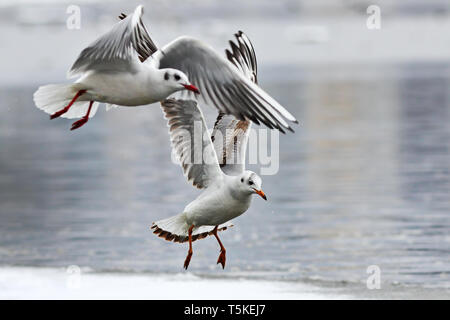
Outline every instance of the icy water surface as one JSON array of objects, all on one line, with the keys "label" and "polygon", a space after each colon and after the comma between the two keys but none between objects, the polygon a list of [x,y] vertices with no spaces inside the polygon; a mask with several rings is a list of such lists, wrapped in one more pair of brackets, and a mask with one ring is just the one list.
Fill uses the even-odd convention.
[{"label": "icy water surface", "polygon": [[[234,221],[236,226],[220,235],[227,249],[226,270],[215,264],[220,249],[213,237],[196,242],[189,271],[203,279],[285,280],[290,283],[313,283],[329,288],[349,287],[358,296],[367,297],[367,267],[377,265],[381,272],[381,287],[387,292],[401,292],[400,297],[449,297],[450,277],[450,49],[445,31],[450,28],[446,1],[435,0],[426,5],[418,1],[380,2],[383,12],[382,28],[376,32],[366,29],[367,8],[340,1],[235,1],[230,3],[209,1],[178,3],[145,0],[145,21],[157,44],[163,44],[183,34],[195,35],[222,50],[235,31],[243,29],[255,44],[259,61],[259,84],[300,119],[295,134],[280,135],[278,174],[261,178],[268,202],[255,197],[250,211]],[[94,0],[81,3],[82,23],[80,30],[67,30],[66,2],[6,2],[0,6],[2,46],[0,64],[0,246],[0,280],[7,288],[15,285],[16,276],[40,266],[32,279],[72,265],[103,274],[152,274],[164,278],[181,272],[187,246],[162,241],[148,230],[152,222],[179,213],[199,192],[186,183],[180,168],[170,162],[170,148],[166,124],[158,105],[98,112],[84,127],[74,132],[69,131],[71,120],[53,120],[33,106],[32,95],[38,85],[65,81],[64,76],[79,51],[111,26],[119,13],[132,11],[138,1],[104,3]],[[215,109],[204,109],[210,127],[215,119]]]},{"label": "icy water surface", "polygon": [[[283,67],[264,69],[261,82],[301,121],[294,134],[280,135],[280,167],[277,175],[263,177],[263,187],[270,201],[255,198],[249,212],[235,220],[235,227],[223,233],[222,238],[228,250],[227,268],[223,272],[215,263],[219,248],[212,237],[195,243],[191,271],[202,275],[258,277],[270,279],[317,280],[334,283],[365,283],[367,266],[380,266],[383,283],[427,287],[448,288],[449,257],[450,115],[448,65],[404,65],[357,71],[353,76],[340,77],[342,70],[291,70],[297,76],[283,77]],[[178,213],[198,192],[185,182],[180,169],[170,162],[170,151],[166,125],[158,106],[100,112],[82,129],[70,133],[70,119],[49,121],[48,117],[34,108],[31,99],[34,87],[0,88],[2,116],[0,120],[1,151],[0,156],[0,263],[4,265],[63,267],[74,264],[100,271],[180,273],[187,246],[166,242],[156,237],[147,229],[153,221]],[[213,123],[215,111],[211,109],[207,112],[209,123]]]}]

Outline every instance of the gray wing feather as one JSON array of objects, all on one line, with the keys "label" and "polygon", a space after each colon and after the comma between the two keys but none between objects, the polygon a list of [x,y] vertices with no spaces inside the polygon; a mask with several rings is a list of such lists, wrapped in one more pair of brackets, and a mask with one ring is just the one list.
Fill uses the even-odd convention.
[{"label": "gray wing feather", "polygon": [[219,157],[219,164],[223,172],[228,175],[238,175],[245,170],[245,163],[247,144],[251,125],[251,121],[247,120],[238,120],[232,115],[227,115],[223,113],[219,113],[219,114],[213,129],[212,138],[215,150]]},{"label": "gray wing feather", "polygon": [[255,83],[257,83],[257,61],[255,51],[253,46],[250,40],[242,31],[238,31],[235,35],[237,42],[237,46],[236,43],[230,40],[229,42],[231,49],[231,51],[227,49],[225,52],[228,59],[233,64],[250,80]]},{"label": "gray wing feather", "polygon": [[197,105],[197,101],[191,100],[167,99],[161,102],[161,105],[168,123],[172,147],[187,179],[198,188],[205,188],[218,179],[223,177],[212,142],[207,129],[203,115]]},{"label": "gray wing feather", "polygon": [[[241,173],[245,170],[245,164],[247,143],[252,121],[246,120],[239,120],[220,111],[215,123],[212,135],[212,139],[216,152],[219,157],[219,163],[222,170],[225,174],[232,175],[237,175]],[[235,35],[238,45],[231,41],[230,42],[231,51],[226,49],[226,55],[229,61],[235,65],[237,69],[251,81],[257,83],[257,62],[254,48],[247,36],[243,32],[239,31]],[[244,106],[246,102],[242,102]]]},{"label": "gray wing feather", "polygon": [[174,68],[184,72],[192,83],[198,87],[201,93],[199,97],[209,104],[213,105],[221,112],[232,115],[241,120],[249,119],[258,124],[263,123],[270,128],[278,128],[282,133],[286,129],[293,131],[286,120],[296,122],[298,121],[283,107],[243,74],[230,62],[220,56],[212,49],[198,40],[187,37],[181,37],[164,47],[159,56],[159,68]]},{"label": "gray wing feather", "polygon": [[143,61],[157,51],[157,47],[152,41],[142,20],[143,6],[138,6],[132,15],[127,16],[123,14],[120,16],[121,20],[108,32],[82,51],[70,70],[68,74],[71,78],[89,70],[104,71],[127,71],[131,72],[135,69],[134,64],[139,63],[139,60]]}]

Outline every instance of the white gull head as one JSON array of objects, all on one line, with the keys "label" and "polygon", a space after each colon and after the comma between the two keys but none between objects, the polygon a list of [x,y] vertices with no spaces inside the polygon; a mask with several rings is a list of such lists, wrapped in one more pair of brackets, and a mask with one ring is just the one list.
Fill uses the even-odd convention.
[{"label": "white gull head", "polygon": [[187,90],[192,91],[195,93],[199,93],[199,90],[195,86],[191,84],[186,74],[179,70],[174,69],[170,68],[161,69],[159,73],[161,83],[172,93],[182,90]]},{"label": "white gull head", "polygon": [[264,200],[268,200],[267,199],[262,189],[262,179],[254,172],[247,170],[237,177],[236,184],[236,190],[238,190],[243,193],[249,195],[254,193],[260,195]]}]

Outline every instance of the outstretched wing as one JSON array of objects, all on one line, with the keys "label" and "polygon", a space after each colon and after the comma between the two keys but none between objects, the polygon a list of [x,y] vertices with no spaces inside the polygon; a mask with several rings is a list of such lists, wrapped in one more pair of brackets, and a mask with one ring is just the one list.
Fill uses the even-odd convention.
[{"label": "outstretched wing", "polygon": [[[230,175],[237,175],[241,173],[245,170],[245,163],[247,143],[252,121],[246,120],[237,120],[234,116],[219,112],[218,116],[213,129],[212,138],[216,152],[219,158],[219,164],[224,173]],[[237,44],[230,40],[231,51],[226,49],[226,54],[229,61],[235,65],[239,71],[251,81],[257,83],[257,63],[255,51],[251,42],[243,32],[239,31],[236,35]]]},{"label": "outstretched wing", "polygon": [[245,161],[248,137],[251,125],[251,121],[247,120],[237,120],[233,115],[227,115],[223,113],[219,113],[213,129],[212,138],[216,152],[219,158],[219,164],[223,172],[228,175],[238,175],[245,170]]},{"label": "outstretched wing", "polygon": [[230,62],[223,58],[208,46],[193,38],[181,37],[164,47],[159,54],[154,56],[155,60],[159,60],[159,68],[174,68],[184,72],[192,83],[198,87],[201,93],[199,97],[209,104],[213,105],[220,111],[226,114],[231,114],[241,120],[249,119],[257,124],[263,123],[270,128],[278,128],[282,133],[286,129],[293,131],[287,121],[298,122],[291,114],[257,85],[250,80]]},{"label": "outstretched wing", "polygon": [[134,71],[134,64],[141,62],[157,51],[157,47],[152,41],[142,20],[143,10],[143,6],[138,6],[135,10],[133,14],[129,16],[121,15],[121,20],[108,32],[82,51],[70,70],[68,74],[71,78],[89,70],[116,71]]},{"label": "outstretched wing", "polygon": [[186,177],[192,184],[198,188],[205,188],[215,181],[222,178],[223,174],[219,166],[217,158],[203,115],[197,105],[197,101],[189,100],[167,99],[161,102],[161,105],[168,123],[172,147],[182,167]]}]

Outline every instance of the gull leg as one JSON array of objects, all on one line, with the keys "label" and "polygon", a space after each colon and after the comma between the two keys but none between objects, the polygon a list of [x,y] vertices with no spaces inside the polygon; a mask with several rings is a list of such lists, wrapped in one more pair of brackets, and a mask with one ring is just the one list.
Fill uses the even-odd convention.
[{"label": "gull leg", "polygon": [[54,119],[59,117],[63,114],[67,112],[73,104],[80,96],[86,92],[86,90],[79,90],[75,95],[68,105],[62,109],[56,112],[50,116],[50,119]]},{"label": "gull leg", "polygon": [[86,123],[88,122],[89,116],[91,109],[92,105],[94,101],[90,101],[89,107],[87,112],[86,115],[79,120],[73,123],[71,129],[69,130],[74,130],[82,126]]},{"label": "gull leg", "polygon": [[192,246],[192,233],[194,226],[195,225],[190,225],[192,226],[188,229],[189,241],[189,248],[187,256],[184,263],[184,268],[187,270],[188,267],[193,253]]},{"label": "gull leg", "polygon": [[224,270],[226,259],[226,250],[218,236],[217,232],[218,228],[218,226],[216,226],[213,231],[213,233],[217,240],[220,246],[220,254],[218,258],[217,263],[218,264],[220,263]]}]

